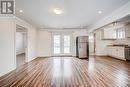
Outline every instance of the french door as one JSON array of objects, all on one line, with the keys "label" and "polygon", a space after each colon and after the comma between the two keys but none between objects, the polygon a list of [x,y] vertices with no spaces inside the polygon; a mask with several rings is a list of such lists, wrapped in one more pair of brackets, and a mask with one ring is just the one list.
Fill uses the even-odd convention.
[{"label": "french door", "polygon": [[71,55],[71,35],[70,34],[58,33],[60,34],[56,33],[55,33],[52,35],[53,41],[53,45],[52,43],[53,47],[53,53],[52,51],[53,55],[54,56],[60,56],[67,55]]}]

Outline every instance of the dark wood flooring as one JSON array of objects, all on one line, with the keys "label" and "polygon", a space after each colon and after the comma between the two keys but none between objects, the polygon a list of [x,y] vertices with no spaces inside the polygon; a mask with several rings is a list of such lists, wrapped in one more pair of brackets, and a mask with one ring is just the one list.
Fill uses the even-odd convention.
[{"label": "dark wood flooring", "polygon": [[0,77],[0,87],[130,87],[130,62],[118,60],[113,58],[107,57],[101,57],[91,56],[89,60],[84,59],[80,59],[72,57],[60,57],[42,58],[38,58],[30,62],[19,67],[15,70],[10,73]]}]

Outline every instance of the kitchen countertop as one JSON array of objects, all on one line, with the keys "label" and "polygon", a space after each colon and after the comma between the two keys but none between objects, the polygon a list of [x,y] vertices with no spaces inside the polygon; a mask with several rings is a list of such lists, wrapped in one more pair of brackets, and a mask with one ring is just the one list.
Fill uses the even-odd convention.
[{"label": "kitchen countertop", "polygon": [[126,45],[108,45],[106,46],[113,47],[130,47],[130,46]]}]

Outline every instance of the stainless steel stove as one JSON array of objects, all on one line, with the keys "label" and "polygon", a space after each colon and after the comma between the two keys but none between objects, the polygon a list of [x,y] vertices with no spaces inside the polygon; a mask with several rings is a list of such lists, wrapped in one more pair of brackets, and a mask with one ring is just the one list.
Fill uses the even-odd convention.
[{"label": "stainless steel stove", "polygon": [[125,49],[125,56],[126,60],[130,60],[130,46],[126,46]]}]

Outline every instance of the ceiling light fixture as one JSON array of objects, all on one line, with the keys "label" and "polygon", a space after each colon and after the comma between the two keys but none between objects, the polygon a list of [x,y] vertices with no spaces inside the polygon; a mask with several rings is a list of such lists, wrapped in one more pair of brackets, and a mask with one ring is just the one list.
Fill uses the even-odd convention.
[{"label": "ceiling light fixture", "polygon": [[98,11],[99,14],[102,14],[102,11]]},{"label": "ceiling light fixture", "polygon": [[59,14],[58,15],[63,13],[63,10],[58,8],[54,8],[53,11],[55,14]]},{"label": "ceiling light fixture", "polygon": [[19,10],[20,13],[23,13],[23,10]]}]

